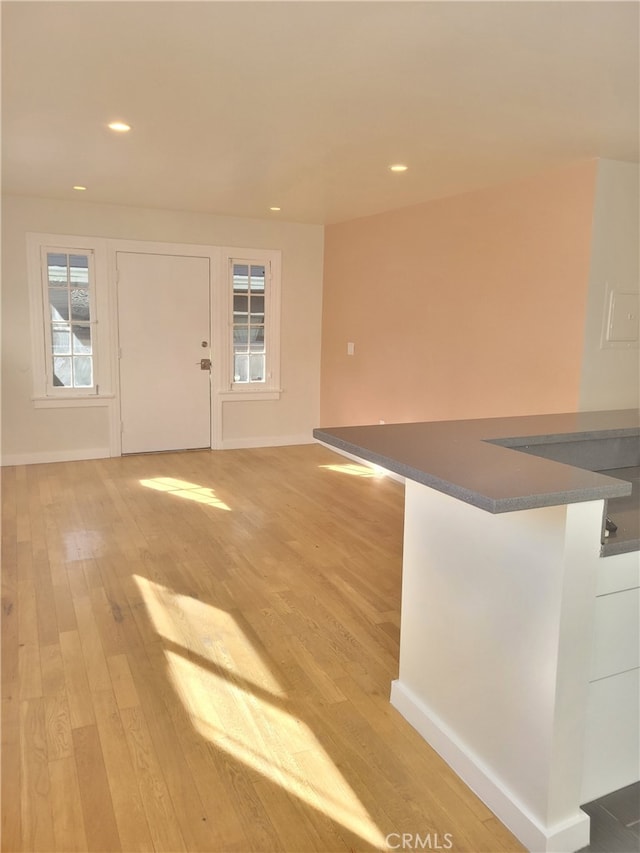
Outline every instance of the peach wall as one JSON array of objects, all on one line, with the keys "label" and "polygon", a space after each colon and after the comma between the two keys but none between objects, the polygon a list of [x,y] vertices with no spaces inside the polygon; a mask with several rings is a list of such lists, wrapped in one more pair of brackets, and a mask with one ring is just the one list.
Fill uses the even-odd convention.
[{"label": "peach wall", "polygon": [[[321,425],[331,425],[500,416],[576,410],[578,402],[588,280],[592,219],[597,161],[585,161],[522,181],[330,226],[325,231],[325,246],[321,380]],[[347,356],[347,341],[355,342],[355,355]]]}]

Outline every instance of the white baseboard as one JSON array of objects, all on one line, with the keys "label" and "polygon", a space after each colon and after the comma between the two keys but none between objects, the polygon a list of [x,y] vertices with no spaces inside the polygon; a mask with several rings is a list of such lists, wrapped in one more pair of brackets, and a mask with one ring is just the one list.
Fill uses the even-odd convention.
[{"label": "white baseboard", "polygon": [[[1,466],[5,467],[20,465],[36,464],[106,458],[112,455],[109,448],[36,452],[7,455],[2,456]],[[222,442],[220,449],[239,449],[311,444],[315,441],[310,433],[301,435],[266,437],[256,437],[240,439],[229,439]]]},{"label": "white baseboard", "polygon": [[389,470],[375,463],[370,462],[362,458],[315,438],[315,442],[338,454],[352,460],[361,465],[369,467],[377,471],[383,472],[385,476],[403,484],[405,483],[405,478],[401,475],[395,472]]},{"label": "white baseboard", "polygon": [[258,437],[231,439],[226,439],[221,442],[220,449],[241,449],[310,444],[315,442],[310,432],[300,435],[278,436]]},{"label": "white baseboard", "polygon": [[37,464],[95,459],[106,458],[111,456],[109,448],[98,448],[92,449],[35,452],[9,455],[3,455],[1,463],[2,467]]},{"label": "white baseboard", "polygon": [[476,757],[468,752],[465,747],[413,692],[398,680],[393,680],[391,688],[391,703],[436,751],[457,774],[532,853],[571,853],[588,845],[590,837],[590,817],[578,808],[574,817],[560,825],[542,826],[527,810]]}]

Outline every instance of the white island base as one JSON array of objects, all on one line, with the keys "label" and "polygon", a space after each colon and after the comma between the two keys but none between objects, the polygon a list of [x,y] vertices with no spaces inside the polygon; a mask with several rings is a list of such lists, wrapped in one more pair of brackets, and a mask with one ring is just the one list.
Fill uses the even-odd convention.
[{"label": "white island base", "polygon": [[575,851],[589,844],[589,819],[579,805],[639,779],[640,747],[638,736],[638,614],[640,567],[638,552],[600,557],[603,500],[493,514],[407,478],[406,491],[399,677],[392,685],[391,702],[530,851]]}]

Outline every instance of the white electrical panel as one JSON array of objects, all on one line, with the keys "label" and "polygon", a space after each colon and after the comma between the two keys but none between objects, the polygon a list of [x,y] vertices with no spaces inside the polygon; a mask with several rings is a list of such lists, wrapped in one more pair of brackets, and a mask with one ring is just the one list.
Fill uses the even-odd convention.
[{"label": "white electrical panel", "polygon": [[633,346],[638,344],[639,332],[640,299],[638,293],[625,293],[611,289],[609,293],[609,301],[603,340],[603,346]]}]

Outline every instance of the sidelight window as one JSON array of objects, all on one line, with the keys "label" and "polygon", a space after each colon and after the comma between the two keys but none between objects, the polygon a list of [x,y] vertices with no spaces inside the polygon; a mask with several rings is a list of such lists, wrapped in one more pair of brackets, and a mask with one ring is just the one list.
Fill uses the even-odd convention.
[{"label": "sidelight window", "polygon": [[112,342],[110,338],[109,303],[107,280],[106,240],[92,237],[28,233],[27,238],[27,260],[31,323],[33,402],[37,408],[106,405],[106,401],[113,398],[112,381]]},{"label": "sidelight window", "polygon": [[265,302],[265,289],[266,265],[233,261],[232,269],[233,301],[233,383],[264,383],[266,376]]},{"label": "sidelight window", "polygon": [[48,308],[45,332],[45,358],[48,384],[54,388],[79,389],[95,393],[94,340],[95,310],[93,306],[94,277],[93,272],[93,253],[89,251],[74,251],[44,250],[42,264],[46,304]]},{"label": "sidelight window", "polygon": [[280,390],[280,251],[274,250],[246,249],[236,253],[225,249],[223,256],[227,265],[229,334],[224,361],[224,371],[229,379],[223,380],[229,394],[236,398],[241,395],[246,399],[278,399]]}]

